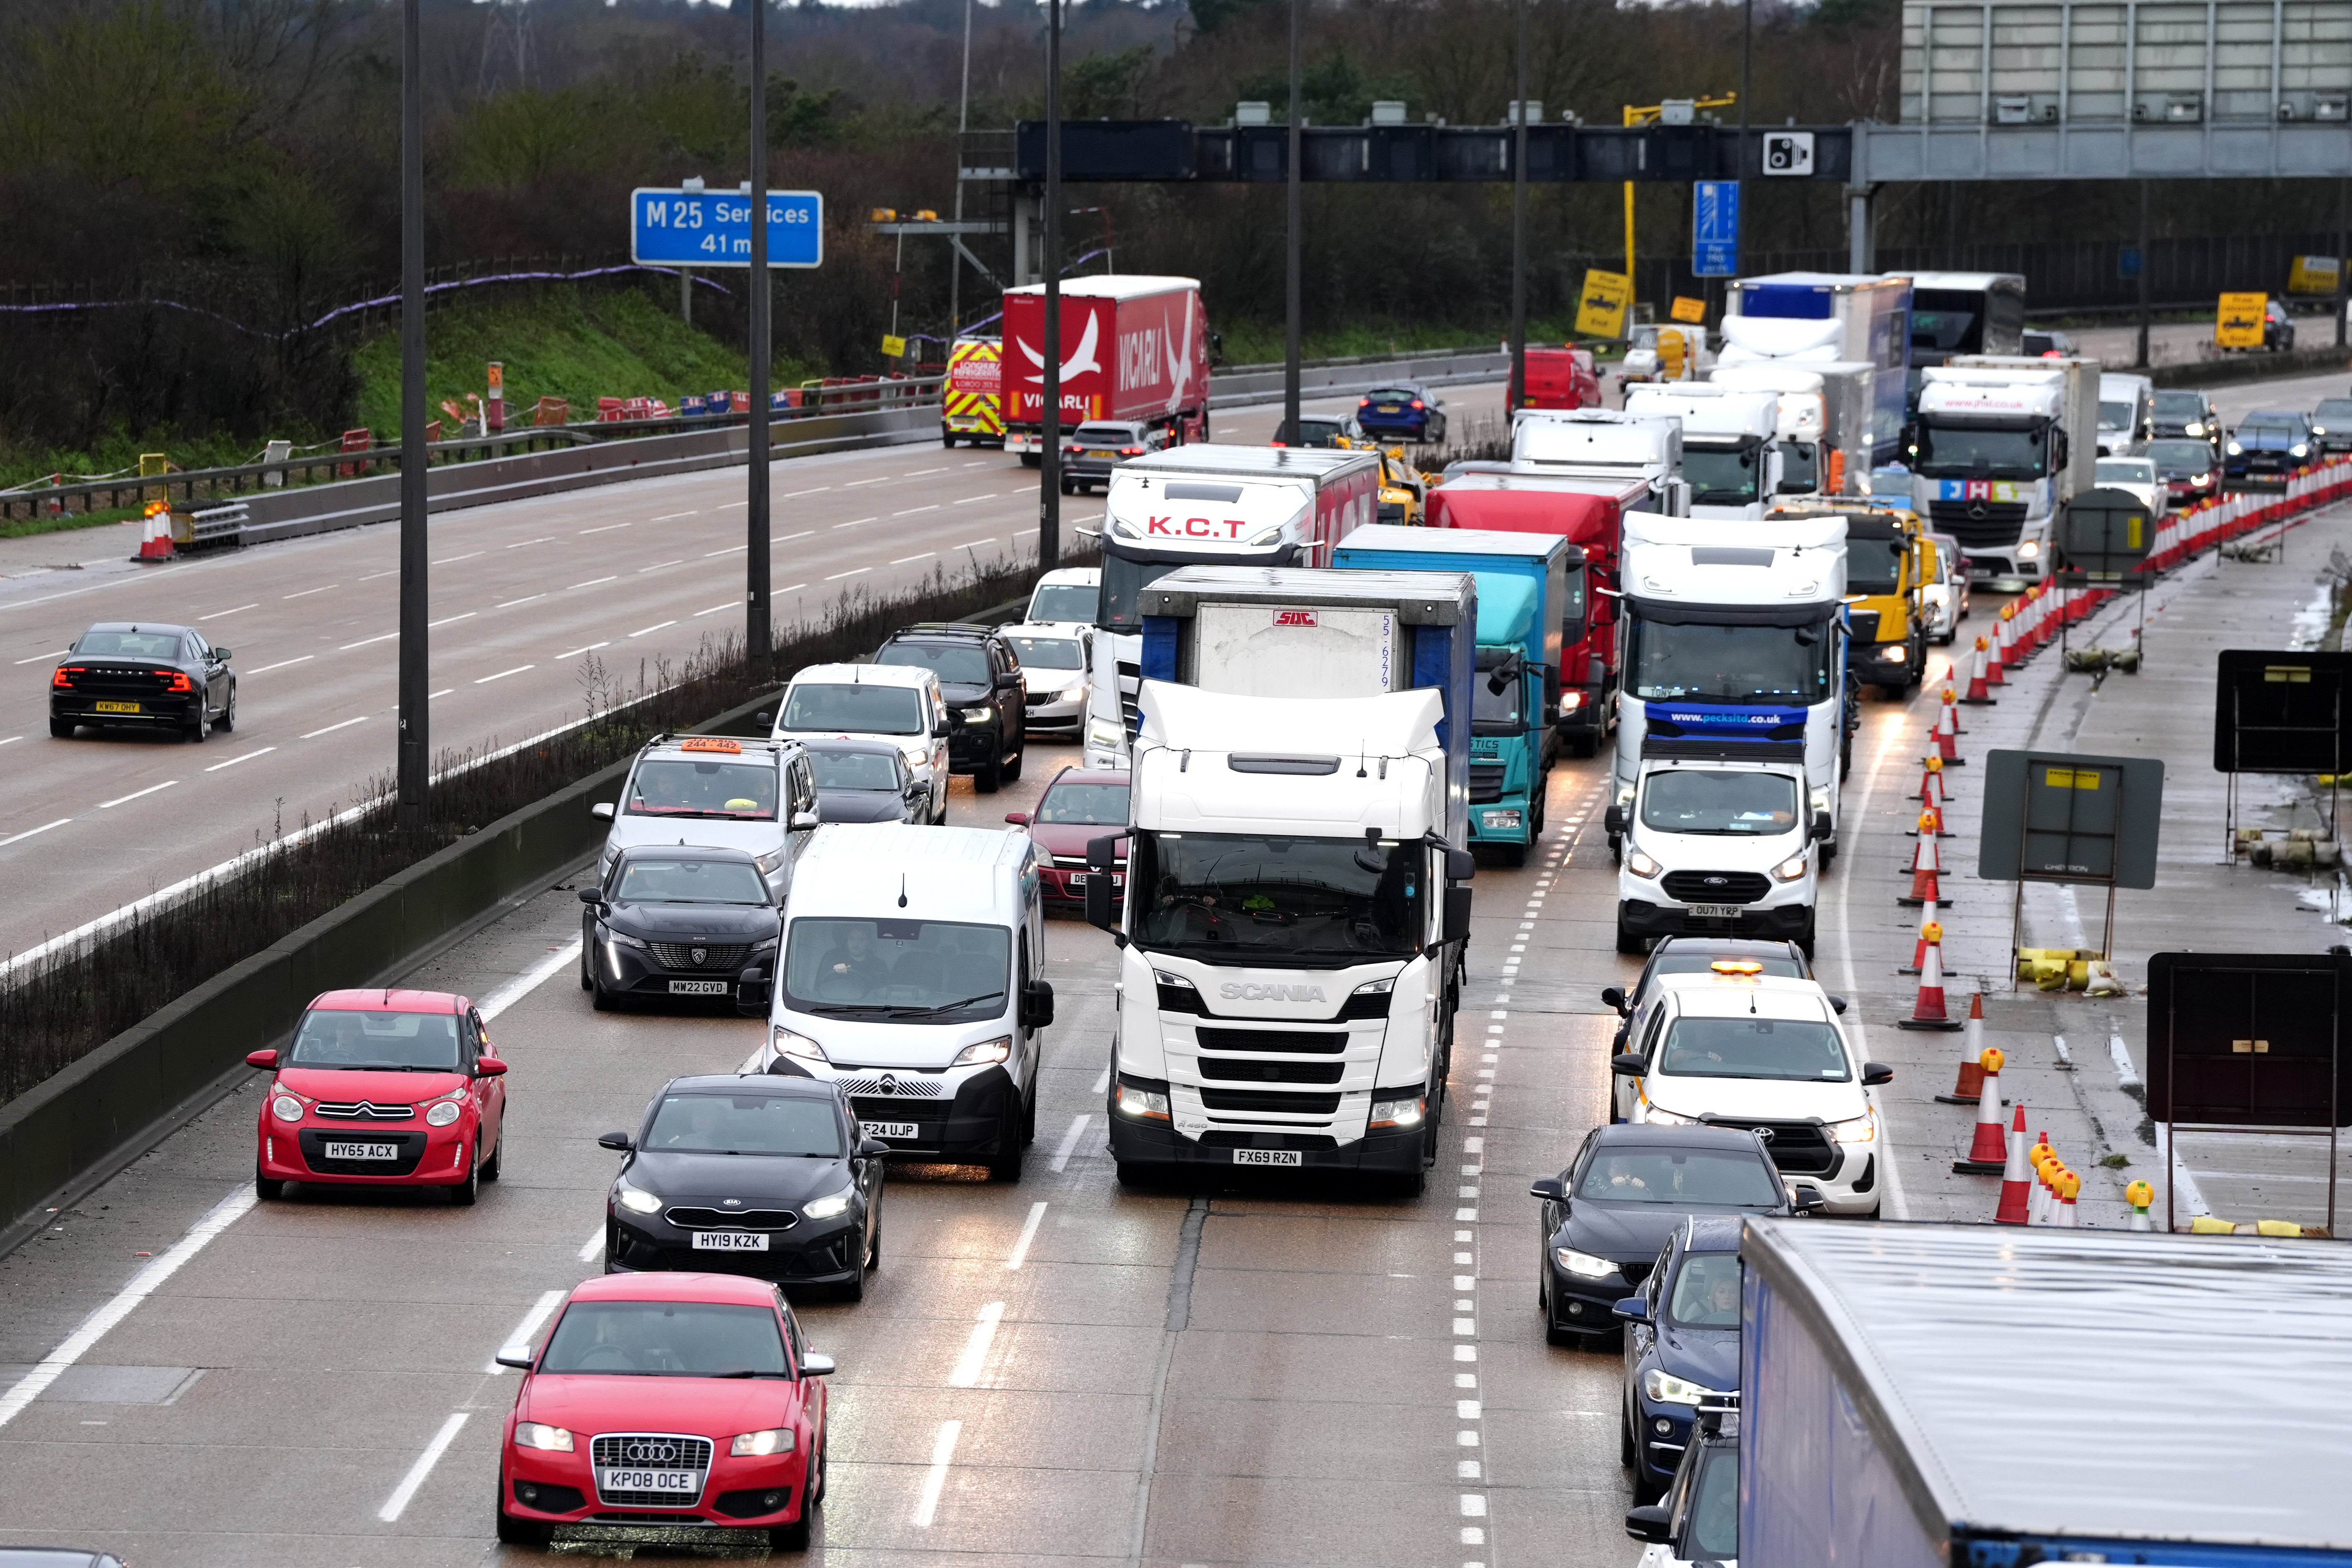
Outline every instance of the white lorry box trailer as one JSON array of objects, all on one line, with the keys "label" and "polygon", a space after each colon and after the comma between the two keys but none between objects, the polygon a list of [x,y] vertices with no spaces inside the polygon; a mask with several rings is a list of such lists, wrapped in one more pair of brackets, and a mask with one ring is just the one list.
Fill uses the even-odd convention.
[{"label": "white lorry box trailer", "polygon": [[1909,359],[1910,285],[1906,278],[1797,272],[1737,279],[1728,292],[1722,328],[1727,343],[1718,364],[1784,359],[1811,363],[1860,362],[1876,369],[1870,434],[1873,466],[1894,459],[1899,450],[1906,410],[1905,390]]},{"label": "white lorry box trailer", "polygon": [[1782,448],[1783,470],[1779,489],[1781,495],[1857,496],[1868,493],[1872,448],[1871,428],[1876,370],[1860,362],[1802,363],[1758,359],[1718,366],[1711,377],[1712,384],[1744,390],[1779,393],[1780,415],[1776,437]]}]

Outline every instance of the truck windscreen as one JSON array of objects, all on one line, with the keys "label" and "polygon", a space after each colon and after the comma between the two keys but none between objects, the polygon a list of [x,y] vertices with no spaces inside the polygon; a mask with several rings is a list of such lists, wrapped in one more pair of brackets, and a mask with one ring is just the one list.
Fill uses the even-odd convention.
[{"label": "truck windscreen", "polygon": [[1148,948],[1179,949],[1249,963],[1346,964],[1371,957],[1407,957],[1420,949],[1424,849],[1419,843],[1368,845],[1361,839],[1137,832],[1131,853],[1129,907],[1136,909],[1135,939]]},{"label": "truck windscreen", "polygon": [[1516,672],[1500,682],[1501,690],[1495,690],[1494,671],[1509,657],[1510,649],[1485,648],[1478,649],[1477,668],[1472,683],[1472,734],[1496,737],[1519,735],[1526,727],[1523,715],[1526,676]]},{"label": "truck windscreen", "polygon": [[1824,626],[1724,626],[1638,621],[1633,626],[1627,682],[1634,696],[1643,700],[1677,700],[1729,703],[1810,705],[1828,700],[1832,690],[1830,654],[1834,642]]},{"label": "truck windscreen", "polygon": [[1696,505],[1745,505],[1758,500],[1762,452],[1761,443],[1744,441],[1736,446],[1699,446],[1686,442],[1683,451],[1682,474],[1691,486],[1691,502]]},{"label": "truck windscreen", "polygon": [[1100,602],[1097,624],[1101,628],[1118,633],[1139,634],[1142,628],[1139,600],[1144,589],[1182,563],[1177,562],[1135,560],[1120,554],[1106,542],[1101,568]]},{"label": "truck windscreen", "polygon": [[1925,414],[1919,421],[1914,470],[1924,478],[1961,478],[2040,479],[2047,475],[2048,427],[2038,422],[2030,426],[1939,424]]},{"label": "truck windscreen", "polygon": [[1846,543],[1847,590],[1852,595],[1884,595],[1895,594],[1906,542],[1897,539],[1854,538],[1850,534]]},{"label": "truck windscreen", "polygon": [[1779,489],[1781,493],[1801,494],[1813,492],[1821,488],[1820,465],[1818,461],[1819,447],[1811,442],[1787,440],[1779,443],[1778,447],[1782,457],[1782,475]]}]

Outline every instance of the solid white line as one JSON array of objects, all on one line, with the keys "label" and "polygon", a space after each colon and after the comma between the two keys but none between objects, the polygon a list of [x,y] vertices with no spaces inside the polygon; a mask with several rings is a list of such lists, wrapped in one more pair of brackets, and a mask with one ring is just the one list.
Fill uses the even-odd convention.
[{"label": "solid white line", "polygon": [[0,847],[5,847],[68,823],[75,819],[69,817],[57,820],[36,828],[21,832],[6,838],[0,838]]},{"label": "solid white line", "polygon": [[555,656],[560,658],[569,658],[609,645],[609,640],[593,643]]},{"label": "solid white line", "polygon": [[692,619],[736,607],[736,602],[731,600],[710,607],[694,612]]},{"label": "solid white line", "polygon": [[911,1521],[916,1527],[928,1528],[932,1524],[961,1431],[961,1423],[956,1419],[942,1423],[936,1438],[932,1458]]},{"label": "solid white line", "polygon": [[100,809],[107,809],[172,787],[181,781],[174,779],[100,804]]},{"label": "solid white line", "polygon": [[1028,1216],[1006,1264],[1007,1270],[1016,1270],[1022,1268],[1048,1205],[1044,1200],[1033,1205]]},{"label": "solid white line", "polygon": [[[656,522],[674,520],[698,515],[698,510],[688,510],[676,513],[667,514],[647,520]],[[624,524],[616,526],[627,526]]]},{"label": "solid white line", "polygon": [[234,1189],[201,1218],[171,1248],[142,1268],[119,1292],[92,1312],[51,1353],[25,1374],[0,1399],[0,1427],[15,1418],[65,1371],[76,1363],[137,1306],[258,1200],[253,1184],[246,1181]]},{"label": "solid white line", "polygon": [[513,674],[524,672],[536,668],[535,663],[508,669],[490,676],[476,679],[473,684],[485,684],[505,678]]},{"label": "solid white line", "polygon": [[902,564],[933,557],[937,552],[926,552],[908,557],[894,559],[889,564]]},{"label": "solid white line", "polygon": [[[581,536],[630,527],[631,523],[625,521],[585,529],[577,531]],[[689,513],[678,515],[693,515]]]},{"label": "solid white line", "polygon": [[257,603],[254,603],[197,617],[200,623],[227,616],[257,606]]},{"label": "solid white line", "polygon": [[313,738],[354,725],[366,720],[369,715],[362,715],[303,734],[299,738],[307,739]]},{"label": "solid white line", "polygon": [[278,748],[274,746],[267,746],[213,765],[206,767],[205,772],[218,771],[239,764],[243,762],[275,752]]},{"label": "solid white line", "polygon": [[[1891,1145],[1891,1132],[1885,1109],[1880,1106],[1879,1152],[1887,1187],[1882,1204],[1888,1218],[1899,1220],[1908,1218],[1908,1205],[1899,1166]],[[1844,993],[1850,998],[1857,996],[1853,951],[1849,932],[1848,892],[1853,873],[1852,858],[1848,858],[1846,868],[1840,875],[1836,891],[1836,926]],[[1853,809],[1847,816],[1858,828],[1868,819],[1869,805],[1885,760],[1902,742],[1900,720],[1885,731],[1886,736],[1871,763]],[[1867,1028],[1857,1017],[1845,1026],[1864,1060],[1868,1060]],[[1876,1096],[1866,1094],[1866,1098],[1876,1107]]]},{"label": "solid white line", "polygon": [[545,592],[530,595],[511,601],[502,602],[493,606],[497,609],[503,609],[516,606],[532,602],[546,595]]},{"label": "solid white line", "polygon": [[869,567],[860,567],[850,571],[828,575],[823,580],[829,582],[839,580],[847,577],[868,573],[873,569]]},{"label": "solid white line", "polygon": [[496,990],[478,1005],[486,1022],[495,1018],[549,978],[567,966],[577,963],[581,955],[582,941],[575,937],[566,946],[551,953],[520,976]]},{"label": "solid white line", "polygon": [[627,634],[628,637],[633,638],[649,634],[677,624],[673,618]]},{"label": "solid white line", "polygon": [[1076,1148],[1080,1138],[1090,1119],[1090,1113],[1081,1113],[1075,1119],[1057,1149],[1049,1168],[1056,1173],[1064,1171]]},{"label": "solid white line", "polygon": [[339,585],[334,584],[299,592],[280,596],[282,600],[290,600],[310,595],[321,592],[331,591]]},{"label": "solid white line", "polygon": [[238,673],[247,676],[274,671],[309,661],[315,657],[307,655],[247,670]]},{"label": "solid white line", "polygon": [[448,1416],[378,1512],[379,1521],[389,1523],[397,1521],[467,1420],[469,1413],[461,1411]]},{"label": "solid white line", "polygon": [[570,585],[568,591],[574,590],[616,581],[617,575],[608,575]]},{"label": "solid white line", "polygon": [[14,661],[16,665],[19,666],[63,657],[72,650],[68,648]]},{"label": "solid white line", "polygon": [[601,1225],[577,1254],[578,1260],[583,1262],[593,1261],[601,1253],[606,1242],[606,1229]]},{"label": "solid white line", "polygon": [[[501,1346],[523,1343],[530,1340],[569,1293],[564,1289],[544,1291],[506,1339],[501,1342]],[[490,1375],[500,1375],[509,1369],[500,1366],[494,1357],[485,1362],[482,1371]]]},{"label": "solid white line", "polygon": [[949,1379],[951,1387],[977,1387],[994,1335],[1006,1306],[1003,1300],[985,1304],[980,1310],[969,1341]]},{"label": "solid white line", "polygon": [[683,563],[683,558],[677,558],[637,569],[637,574],[642,574],[665,568],[670,565]]},{"label": "solid white line", "polygon": [[426,623],[428,629],[436,628],[469,618],[473,618],[478,612],[466,612],[462,614]]},{"label": "solid white line", "polygon": [[341,647],[337,651],[349,651],[396,637],[400,634],[396,631],[374,637]]}]

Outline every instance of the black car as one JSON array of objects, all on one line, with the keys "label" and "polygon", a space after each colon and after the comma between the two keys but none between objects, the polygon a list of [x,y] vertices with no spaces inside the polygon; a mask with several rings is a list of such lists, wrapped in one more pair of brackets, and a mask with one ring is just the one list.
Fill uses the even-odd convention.
[{"label": "black car", "polygon": [[1137,422],[1089,421],[1080,425],[1066,441],[1063,456],[1061,487],[1064,494],[1081,493],[1095,487],[1107,487],[1111,470],[1122,461],[1164,448],[1167,443],[1168,431]]},{"label": "black car", "polygon": [[190,742],[202,742],[214,726],[226,733],[235,728],[236,682],[227,648],[211,646],[195,629],[169,624],[99,622],[85,632],[56,668],[50,687],[49,728],[53,738],[72,739],[79,726],[121,726],[176,730]]},{"label": "black car", "polygon": [[829,1286],[847,1300],[862,1299],[866,1274],[879,1262],[885,1144],[865,1137],[835,1083],[751,1073],[674,1079],[651,1100],[637,1133],[607,1132],[598,1143],[626,1155],[609,1194],[604,1271],[688,1270],[754,1276],[789,1286]]},{"label": "black car", "polygon": [[[2218,454],[2223,433],[2221,422],[2210,396],[2203,392],[2191,390],[2157,390],[2153,395],[2154,438],[2198,438],[2205,441]],[[2352,420],[2347,420],[2347,437],[2352,437]]]},{"label": "black car", "polygon": [[1633,1017],[1647,999],[1654,975],[1702,972],[1717,961],[1753,961],[1762,964],[1761,973],[1801,980],[1813,977],[1803,950],[1790,941],[1675,935],[1661,939],[1651,953],[1631,994],[1615,986],[1602,988],[1600,998],[1619,1014],[1620,1021],[1610,1048],[1612,1056],[1623,1050]]},{"label": "black car", "polygon": [[2352,450],[2352,398],[2331,398],[2321,401],[2313,411],[2309,418],[2310,430],[2318,449],[2324,454],[2335,454]]},{"label": "black car", "polygon": [[2223,468],[2227,485],[2236,489],[2284,489],[2294,472],[2313,459],[2313,437],[2308,420],[2299,412],[2289,410],[2258,410],[2249,414],[2231,435],[2224,450]]},{"label": "black car", "polygon": [[1698,1408],[1737,1396],[1740,1373],[1741,1287],[1740,1239],[1745,1221],[1734,1215],[1693,1216],[1674,1232],[1642,1289],[1617,1311],[1626,1323],[1622,1459],[1633,1471],[1636,1502],[1654,1499],[1668,1488],[1689,1441]]},{"label": "black car", "polygon": [[2295,326],[2291,313],[2281,300],[2272,298],[2265,301],[2263,327],[2263,348],[2274,352],[2287,352],[2294,350],[2295,340]]},{"label": "black car", "polygon": [[[1611,1334],[1619,1328],[1614,1308],[1642,1286],[1673,1231],[1693,1214],[1792,1214],[1800,1207],[1757,1133],[1746,1129],[1696,1125],[1619,1124],[1593,1128],[1567,1171],[1532,1183],[1529,1193],[1541,1200],[1540,1295],[1547,1341],[1556,1345]],[[1808,1184],[1799,1186],[1804,1213],[1820,1205],[1820,1194]]]},{"label": "black car", "polygon": [[1625,1532],[1635,1541],[1664,1544],[1669,1562],[1724,1563],[1737,1560],[1738,1542],[1739,1411],[1708,1405],[1697,1414],[1697,1436],[1685,1452],[1666,1494],[1659,1502],[1638,1505],[1625,1515]]},{"label": "black car", "polygon": [[1287,419],[1280,423],[1271,444],[1276,447],[1318,448],[1334,447],[1341,437],[1352,439],[1362,433],[1352,417],[1301,415],[1295,431]]},{"label": "black car", "polygon": [[775,968],[782,915],[752,856],[741,850],[682,846],[633,846],[615,856],[602,884],[578,892],[584,906],[580,983],[600,1012],[624,999],[703,998],[727,1002],[747,1016],[765,1016]]},{"label": "black car", "polygon": [[929,804],[929,789],[912,775],[898,747],[887,742],[842,739],[806,742],[814,780],[819,819],[825,823],[923,822]]},{"label": "black car", "polygon": [[2077,357],[2081,350],[2068,332],[2054,329],[2028,329],[2023,333],[2022,353],[2031,357]]},{"label": "black car", "polygon": [[893,634],[877,652],[875,663],[931,668],[939,682],[941,699],[950,714],[950,773],[971,775],[980,793],[992,793],[1021,775],[1025,731],[1025,684],[1018,659],[1008,642],[991,626],[958,623],[921,623]]}]

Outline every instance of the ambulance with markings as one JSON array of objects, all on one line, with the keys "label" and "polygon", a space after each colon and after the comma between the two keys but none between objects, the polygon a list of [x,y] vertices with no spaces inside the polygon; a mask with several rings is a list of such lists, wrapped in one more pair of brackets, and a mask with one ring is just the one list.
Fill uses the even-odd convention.
[{"label": "ambulance with markings", "polygon": [[951,351],[942,394],[942,445],[951,448],[961,439],[976,447],[985,444],[1003,447],[1005,437],[1002,397],[1002,342],[994,339],[966,338],[957,341]]}]

